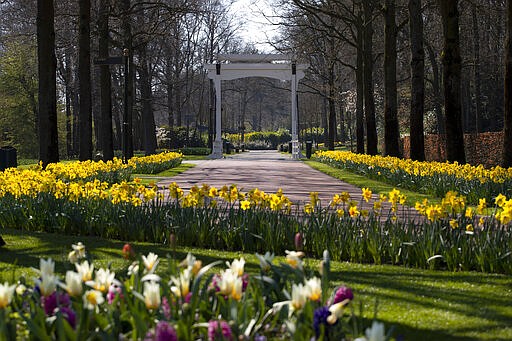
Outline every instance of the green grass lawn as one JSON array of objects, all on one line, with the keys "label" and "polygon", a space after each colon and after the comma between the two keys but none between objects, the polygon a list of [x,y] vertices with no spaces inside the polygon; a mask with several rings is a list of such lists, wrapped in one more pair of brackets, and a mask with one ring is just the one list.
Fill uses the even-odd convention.
[{"label": "green grass lawn", "polygon": [[[382,266],[354,264],[343,262],[331,263],[333,285],[345,284],[353,288],[355,296],[354,306],[358,311],[359,303],[362,302],[364,318],[372,319],[376,303],[378,307],[378,318],[385,322],[386,328],[395,327],[394,336],[403,336],[405,340],[512,340],[512,276],[468,272],[451,272],[420,270],[394,266]],[[40,257],[53,258],[56,263],[56,271],[62,274],[71,267],[67,260],[67,255],[71,248],[71,244],[82,241],[98,267],[110,265],[113,270],[119,273],[130,264],[120,256],[124,242],[91,237],[48,234],[5,229],[1,235],[8,244],[0,249],[0,282],[15,282],[21,275],[31,281],[36,274],[33,268],[38,268]],[[221,251],[178,247],[174,256],[179,260],[185,258],[187,252],[192,252],[204,265],[217,260],[230,261],[243,255],[247,262],[246,271],[256,273],[259,268],[255,255]],[[163,258],[158,268],[166,268],[166,255],[172,254],[170,247],[145,243],[133,243],[135,250],[143,255],[153,251]],[[311,271],[316,269],[319,261],[309,259],[304,263]],[[284,257],[277,257],[275,261],[284,261]]]},{"label": "green grass lawn", "polygon": [[176,167],[166,170],[157,174],[152,175],[148,174],[132,174],[131,179],[140,178],[142,184],[147,185],[153,184],[165,178],[174,176],[180,174],[189,169],[195,167],[195,165],[190,163],[182,163]]}]

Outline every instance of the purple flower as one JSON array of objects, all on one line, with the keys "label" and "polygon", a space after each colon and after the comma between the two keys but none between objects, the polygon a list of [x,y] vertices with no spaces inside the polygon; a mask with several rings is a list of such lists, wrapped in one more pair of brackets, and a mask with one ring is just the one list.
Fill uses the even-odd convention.
[{"label": "purple flower", "polygon": [[242,277],[242,291],[245,292],[249,282],[249,274],[244,273]]},{"label": "purple flower", "polygon": [[217,321],[213,320],[209,322],[208,331],[208,340],[210,341],[221,340],[220,336],[221,337],[228,340],[233,340],[232,333],[231,329],[229,325],[226,321]]},{"label": "purple flower", "polygon": [[329,308],[324,306],[319,308],[314,311],[313,323],[314,331],[315,329],[315,334],[317,338],[320,336],[320,327],[322,323],[327,329],[330,326],[327,322],[327,318],[331,313],[329,310]]},{"label": "purple flower", "polygon": [[298,251],[302,251],[303,249],[303,244],[304,246],[302,234],[299,232],[297,232],[294,239],[295,247],[296,250]]},{"label": "purple flower", "polygon": [[177,341],[177,335],[175,330],[174,329],[168,322],[164,321],[159,321],[156,326],[155,329],[155,340],[158,341]]},{"label": "purple flower", "polygon": [[50,295],[46,297],[45,296],[41,297],[41,302],[43,306],[46,316],[53,316],[54,312],[57,307],[67,307],[71,304],[69,296],[67,293],[60,293],[56,291]]},{"label": "purple flower", "polygon": [[185,296],[184,301],[186,303],[190,303],[190,302],[192,298],[192,292],[190,292]]},{"label": "purple flower", "polygon": [[334,304],[342,302],[347,299],[350,300],[354,299],[352,298],[354,297],[351,289],[345,286],[340,286],[336,291],[334,296],[334,300],[332,304]]},{"label": "purple flower", "polygon": [[62,307],[61,306],[60,311],[62,314],[62,315],[67,321],[74,330],[76,326],[76,315],[75,311],[68,307]]},{"label": "purple flower", "polygon": [[169,301],[165,295],[162,299],[162,301],[161,305],[165,318],[169,320],[171,317],[171,308],[169,302]]}]

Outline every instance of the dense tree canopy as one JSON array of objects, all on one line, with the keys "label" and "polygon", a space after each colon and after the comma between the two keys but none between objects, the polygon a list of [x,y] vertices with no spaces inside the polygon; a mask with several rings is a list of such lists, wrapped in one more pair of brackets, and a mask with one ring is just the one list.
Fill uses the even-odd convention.
[{"label": "dense tree canopy", "polygon": [[[349,143],[355,151],[393,155],[401,155],[400,137],[411,134],[411,157],[423,160],[423,133],[448,133],[448,158],[464,162],[460,154],[461,134],[502,130],[504,125],[504,107],[505,1],[371,0],[273,0],[272,4],[275,14],[264,18],[280,30],[270,43],[277,53],[292,53],[298,61],[308,63],[310,68],[299,89],[299,121],[301,133],[321,127],[324,135],[314,137],[332,150],[338,142]],[[112,0],[83,2],[56,0],[54,4],[55,47],[44,45],[42,51],[53,50],[56,62],[56,118],[50,115],[52,127],[56,126],[59,152],[62,157],[92,158],[98,151],[108,160],[121,151],[125,140],[129,151],[142,150],[149,154],[157,149],[171,146],[169,139],[162,139],[155,133],[166,127],[186,127],[187,133],[211,139],[214,122],[213,89],[205,73],[204,64],[214,62],[218,53],[261,53],[241,38],[240,29],[245,22],[231,10],[233,1],[223,0]],[[43,157],[34,153],[33,143],[48,117],[41,110],[41,97],[37,95],[38,84],[37,57],[36,1],[7,0],[0,3],[0,94],[1,120],[0,145],[14,145],[22,156]],[[290,129],[288,85],[265,79],[243,79],[224,85],[223,130],[229,132]],[[460,86],[449,80],[451,51],[459,51],[460,57],[453,57],[460,70]],[[448,19],[457,21],[460,37],[456,47],[446,46],[446,41],[454,42],[447,27]],[[128,51],[128,64],[98,65],[97,60],[122,56],[124,50]],[[46,83],[38,89],[49,91]],[[49,141],[44,137],[39,136],[39,141]],[[38,6],[49,2],[39,0]],[[128,135],[123,139],[124,127]],[[452,103],[460,108],[454,111]]]}]

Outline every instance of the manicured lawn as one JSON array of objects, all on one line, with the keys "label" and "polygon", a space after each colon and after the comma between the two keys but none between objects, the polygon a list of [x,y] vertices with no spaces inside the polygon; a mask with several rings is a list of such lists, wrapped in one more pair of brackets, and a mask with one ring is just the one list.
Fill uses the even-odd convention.
[{"label": "manicured lawn", "polygon": [[144,174],[132,174],[132,179],[136,178],[140,178],[142,183],[146,185],[149,185],[157,182],[163,178],[171,177],[179,174],[191,168],[195,167],[195,165],[190,163],[181,163],[179,166],[166,170],[157,174],[152,175]]},{"label": "manicured lawn", "polygon": [[[407,340],[512,340],[512,277],[508,276],[470,272],[448,272],[411,269],[401,267],[364,265],[333,261],[331,265],[333,285],[344,284],[353,288],[355,296],[353,307],[358,311],[362,301],[363,317],[371,319],[377,303],[378,318],[386,323],[386,328],[395,327],[394,337],[402,336]],[[97,268],[109,266],[118,273],[125,271],[129,263],[120,256],[124,242],[91,237],[58,235],[43,233],[33,233],[8,229],[2,231],[2,236],[8,244],[0,249],[0,282],[15,282],[21,275],[32,281],[36,273],[32,268],[38,268],[40,257],[52,257],[56,262],[56,271],[62,274],[71,267],[67,260],[67,255],[71,248],[71,244],[81,241],[85,244],[95,263]],[[181,260],[190,252],[203,261],[203,266],[216,260],[230,261],[243,255],[247,262],[245,271],[256,273],[259,268],[258,261],[254,255],[203,249],[195,249],[178,247],[175,254],[176,259]],[[158,268],[165,269],[167,262],[166,255],[175,253],[168,246],[143,243],[133,243],[135,250],[143,255],[153,251],[163,258]],[[311,272],[316,271],[319,261],[310,259],[304,262]],[[277,257],[275,262],[284,261],[284,257]]]}]

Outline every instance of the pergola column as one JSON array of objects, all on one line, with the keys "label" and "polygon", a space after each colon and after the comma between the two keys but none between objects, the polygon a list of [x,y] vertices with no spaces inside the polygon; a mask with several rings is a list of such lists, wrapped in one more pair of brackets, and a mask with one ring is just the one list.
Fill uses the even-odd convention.
[{"label": "pergola column", "polygon": [[299,151],[298,132],[298,121],[297,100],[297,96],[296,94],[297,86],[296,65],[294,62],[291,69],[292,73],[291,78],[291,94],[292,114],[291,112],[292,118],[292,158],[298,160],[296,159],[300,159]]},{"label": "pergola column", "polygon": [[215,134],[215,138],[213,142],[213,149],[210,158],[222,158],[223,154],[222,135],[222,105],[221,100],[222,100],[221,77],[220,75],[221,71],[221,64],[216,64],[216,74],[214,78],[216,106]]}]

